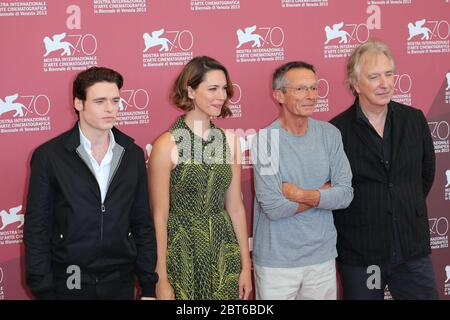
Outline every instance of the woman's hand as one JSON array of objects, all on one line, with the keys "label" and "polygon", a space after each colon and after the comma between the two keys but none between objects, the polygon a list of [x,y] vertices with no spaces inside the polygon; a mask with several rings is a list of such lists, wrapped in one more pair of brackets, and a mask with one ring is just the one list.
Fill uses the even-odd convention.
[{"label": "woman's hand", "polygon": [[244,268],[246,269],[242,269],[239,278],[239,299],[242,300],[248,300],[252,289],[251,269],[249,268]]},{"label": "woman's hand", "polygon": [[156,285],[156,292],[157,300],[175,300],[175,297],[174,292],[172,287],[167,279],[159,279]]}]

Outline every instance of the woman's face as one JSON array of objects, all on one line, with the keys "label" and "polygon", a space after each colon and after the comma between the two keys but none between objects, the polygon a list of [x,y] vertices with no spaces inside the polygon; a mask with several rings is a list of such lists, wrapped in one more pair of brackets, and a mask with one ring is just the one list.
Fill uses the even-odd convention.
[{"label": "woman's face", "polygon": [[227,83],[225,75],[222,70],[211,70],[206,73],[203,80],[195,90],[188,86],[188,93],[189,97],[193,102],[196,111],[200,111],[210,116],[219,116],[223,106],[227,98]]}]

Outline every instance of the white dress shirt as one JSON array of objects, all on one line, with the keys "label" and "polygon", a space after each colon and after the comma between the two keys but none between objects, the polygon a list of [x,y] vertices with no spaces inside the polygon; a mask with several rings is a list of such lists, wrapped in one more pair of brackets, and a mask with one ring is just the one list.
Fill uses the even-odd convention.
[{"label": "white dress shirt", "polygon": [[96,179],[100,188],[102,204],[105,198],[108,186],[108,180],[110,172],[113,153],[112,151],[115,144],[114,136],[111,130],[109,130],[109,146],[107,151],[100,164],[98,164],[94,157],[92,153],[91,147],[91,143],[86,136],[82,132],[80,127],[80,142],[83,147],[89,156],[90,161],[95,174]]}]

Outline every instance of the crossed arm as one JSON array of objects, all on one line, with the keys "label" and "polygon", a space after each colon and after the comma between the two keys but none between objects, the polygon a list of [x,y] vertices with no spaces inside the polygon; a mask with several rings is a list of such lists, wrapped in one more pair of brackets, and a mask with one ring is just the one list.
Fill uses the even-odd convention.
[{"label": "crossed arm", "polygon": [[282,182],[282,192],[284,197],[289,200],[298,203],[299,205],[297,209],[297,213],[303,212],[311,208],[319,206],[320,201],[320,193],[319,189],[327,189],[331,188],[331,183],[327,182],[318,189],[313,190],[301,188],[291,183],[287,182]]}]

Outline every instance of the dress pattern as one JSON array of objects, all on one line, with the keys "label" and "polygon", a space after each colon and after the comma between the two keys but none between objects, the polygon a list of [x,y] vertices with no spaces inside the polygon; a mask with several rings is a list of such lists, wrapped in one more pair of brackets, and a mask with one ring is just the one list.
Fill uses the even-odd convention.
[{"label": "dress pattern", "polygon": [[170,130],[175,139],[178,151],[178,163],[175,169],[171,171],[170,182],[170,205],[168,221],[168,237],[167,266],[168,278],[174,290],[176,299],[183,300],[223,300],[238,299],[238,282],[240,270],[240,251],[229,214],[224,209],[225,194],[232,180],[232,172],[230,162],[230,150],[224,132],[210,122],[210,134],[206,140],[194,134],[186,124],[182,115]]}]

